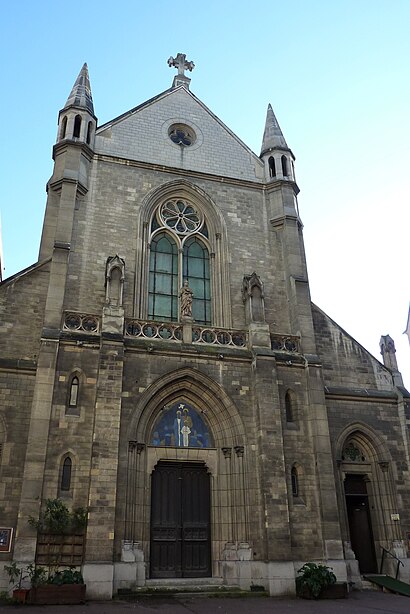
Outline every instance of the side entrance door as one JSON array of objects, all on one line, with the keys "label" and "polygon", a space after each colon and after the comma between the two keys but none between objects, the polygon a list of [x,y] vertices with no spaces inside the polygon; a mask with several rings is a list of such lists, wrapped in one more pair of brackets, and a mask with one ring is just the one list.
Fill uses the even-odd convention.
[{"label": "side entrance door", "polygon": [[345,481],[345,487],[346,503],[352,549],[358,561],[361,574],[368,573],[377,573],[377,562],[375,554],[374,543],[368,497],[364,475],[348,474]]},{"label": "side entrance door", "polygon": [[159,462],[152,475],[151,490],[151,538],[150,565],[152,578],[207,577],[211,576],[210,501],[210,479],[205,465],[200,463],[170,462]]}]

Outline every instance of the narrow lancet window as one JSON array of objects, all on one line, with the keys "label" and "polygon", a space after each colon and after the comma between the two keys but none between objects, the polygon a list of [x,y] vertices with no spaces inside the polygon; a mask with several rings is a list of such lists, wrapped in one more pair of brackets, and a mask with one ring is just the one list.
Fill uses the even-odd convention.
[{"label": "narrow lancet window", "polygon": [[209,254],[207,248],[201,241],[195,237],[189,239],[185,242],[183,256],[183,278],[188,280],[189,285],[193,292],[192,314],[194,321],[200,324],[211,324],[211,318],[210,274],[209,259]]},{"label": "narrow lancet window", "polygon": [[286,422],[293,422],[294,420],[294,416],[293,405],[292,401],[291,394],[288,390],[285,396],[285,406]]},{"label": "narrow lancet window", "polygon": [[63,463],[61,477],[60,490],[66,492],[70,490],[71,486],[72,465],[72,461],[70,457],[66,457]]},{"label": "narrow lancet window", "polygon": [[78,406],[79,388],[79,380],[77,376],[75,376],[71,381],[69,395],[69,402],[68,404],[70,408],[75,408]]},{"label": "narrow lancet window", "polygon": [[86,140],[87,144],[90,144],[91,140],[92,130],[92,123],[90,120],[88,123],[87,129],[87,133]]},{"label": "narrow lancet window", "polygon": [[270,156],[268,160],[270,178],[275,178],[276,176],[276,171],[275,160],[273,156]]},{"label": "narrow lancet window", "polygon": [[80,115],[76,115],[74,122],[73,137],[76,138],[80,138],[81,126],[82,119]]},{"label": "narrow lancet window", "polygon": [[298,497],[299,495],[299,490],[298,473],[296,467],[292,467],[291,474],[291,478],[292,496],[294,497]]},{"label": "narrow lancet window", "polygon": [[67,123],[67,116],[65,116],[62,121],[61,126],[61,128],[60,139],[64,139],[66,135]]},{"label": "narrow lancet window", "polygon": [[287,159],[285,155],[282,155],[281,160],[282,169],[282,173],[284,177],[287,177],[289,173],[288,170],[288,163]]},{"label": "narrow lancet window", "polygon": [[148,317],[155,320],[178,321],[178,252],[176,242],[166,233],[158,233],[151,242],[150,259],[149,290]]}]

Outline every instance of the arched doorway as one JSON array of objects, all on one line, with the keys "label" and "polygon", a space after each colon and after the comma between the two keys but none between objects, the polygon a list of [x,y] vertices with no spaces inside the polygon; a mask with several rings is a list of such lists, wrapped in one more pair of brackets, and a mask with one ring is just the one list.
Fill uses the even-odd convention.
[{"label": "arched doorway", "polygon": [[400,539],[400,523],[392,520],[392,516],[397,510],[397,498],[393,475],[392,460],[388,448],[378,434],[364,423],[354,423],[345,428],[336,442],[336,455],[340,479],[337,486],[339,503],[339,508],[345,512],[341,515],[342,536],[345,546],[345,554],[349,557],[349,551],[353,551],[361,574],[370,573],[377,573],[382,547],[389,548],[393,540]]},{"label": "arched doorway", "polygon": [[[144,393],[129,425],[128,448],[125,469],[124,541],[138,546],[138,554],[145,563],[150,577],[217,577],[221,575],[221,568],[226,544],[249,542],[249,519],[248,474],[244,427],[236,408],[221,386],[199,370],[186,367],[168,373],[153,383]],[[191,493],[196,493],[190,503]]]},{"label": "arched doorway", "polygon": [[344,483],[347,513],[351,546],[358,561],[359,567],[361,574],[368,573],[377,573],[377,562],[375,553],[373,531],[369,503],[369,497],[366,484],[366,476],[362,474],[347,474]]},{"label": "arched doorway", "polygon": [[151,541],[150,574],[151,578],[206,577],[211,576],[211,536],[210,513],[210,478],[204,463],[168,461],[160,461],[154,469],[151,482]]}]

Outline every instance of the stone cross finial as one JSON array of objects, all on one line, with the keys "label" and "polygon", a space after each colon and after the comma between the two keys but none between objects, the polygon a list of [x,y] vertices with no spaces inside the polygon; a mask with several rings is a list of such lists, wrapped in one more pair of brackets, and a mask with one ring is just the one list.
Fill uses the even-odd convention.
[{"label": "stone cross finial", "polygon": [[178,53],[175,59],[172,55],[168,60],[169,67],[176,67],[178,70],[178,75],[175,76],[173,82],[173,87],[180,85],[182,85],[189,88],[190,79],[185,75],[185,70],[192,71],[195,66],[194,61],[186,61],[186,54]]}]

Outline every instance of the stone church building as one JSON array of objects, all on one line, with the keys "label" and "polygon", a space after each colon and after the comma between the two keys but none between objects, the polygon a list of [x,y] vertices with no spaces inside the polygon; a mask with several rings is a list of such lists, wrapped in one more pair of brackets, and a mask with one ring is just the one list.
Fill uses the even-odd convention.
[{"label": "stone church building", "polygon": [[[293,154],[269,104],[260,156],[255,154],[189,90],[192,64],[180,53],[167,61],[176,72],[172,87],[105,124],[97,125],[86,64],[82,69],[59,117],[38,262],[0,283],[0,588],[7,586],[3,563],[38,561],[38,534],[27,518],[38,518],[46,499],[61,498],[70,509],[81,506],[89,509],[81,563],[89,598],[109,598],[119,590],[187,579],[243,588],[261,584],[273,595],[295,593],[295,573],[305,561],[321,561],[333,567],[339,579],[360,583],[362,573],[378,571],[383,547],[401,559],[400,577],[410,579],[410,558],[409,399],[395,361],[394,342],[388,337],[382,337],[383,365],[310,300]],[[396,562],[387,555],[386,571]]]}]

